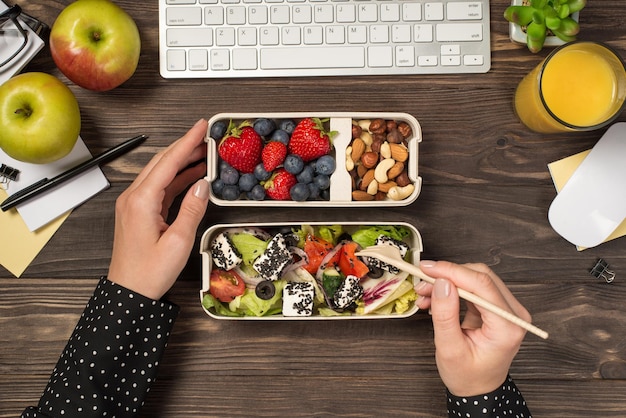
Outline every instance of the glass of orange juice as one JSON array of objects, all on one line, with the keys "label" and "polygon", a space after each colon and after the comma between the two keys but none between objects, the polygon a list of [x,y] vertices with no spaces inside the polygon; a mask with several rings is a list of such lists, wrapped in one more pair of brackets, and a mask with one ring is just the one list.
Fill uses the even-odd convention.
[{"label": "glass of orange juice", "polygon": [[517,116],[531,130],[542,133],[553,133],[571,131],[584,131],[596,129],[606,126],[619,116],[624,106],[626,97],[626,70],[623,60],[608,46],[598,42],[579,41],[566,44],[557,48],[548,55],[545,60],[527,75],[523,79],[518,86],[515,94],[514,105]]}]

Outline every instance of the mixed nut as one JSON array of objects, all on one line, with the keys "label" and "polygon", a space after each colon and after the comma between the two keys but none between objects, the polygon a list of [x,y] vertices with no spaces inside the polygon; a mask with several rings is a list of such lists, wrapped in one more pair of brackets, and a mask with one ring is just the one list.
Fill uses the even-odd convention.
[{"label": "mixed nut", "polygon": [[346,168],[352,178],[352,200],[359,201],[385,200],[386,198],[399,201],[411,196],[415,190],[415,186],[408,175],[409,151],[407,145],[407,141],[413,134],[411,126],[405,122],[379,118],[375,119],[353,120],[352,129],[352,139],[346,150]]}]

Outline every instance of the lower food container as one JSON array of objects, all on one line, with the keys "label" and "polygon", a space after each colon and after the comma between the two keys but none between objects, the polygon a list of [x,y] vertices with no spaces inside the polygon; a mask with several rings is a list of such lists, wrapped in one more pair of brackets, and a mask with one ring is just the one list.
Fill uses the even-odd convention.
[{"label": "lower food container", "polygon": [[[317,118],[323,121],[326,130],[333,132],[331,156],[335,159],[336,168],[330,176],[330,184],[326,192],[322,189],[322,198],[310,197],[303,200],[295,200],[291,198],[275,200],[266,196],[259,201],[248,196],[249,188],[230,193],[228,198],[212,187],[210,200],[220,206],[276,206],[313,207],[404,206],[413,203],[420,193],[422,180],[418,172],[418,150],[422,137],[420,123],[412,116],[405,113],[374,112],[360,113],[314,112],[308,113],[224,113],[215,115],[209,119],[209,127],[206,140],[208,144],[207,163],[208,167],[207,180],[214,185],[220,181],[222,159],[218,153],[225,125],[239,125],[243,122],[248,122],[252,125],[260,119],[268,119],[273,126],[262,139],[264,145],[273,140],[272,134],[286,121],[296,124],[306,118]],[[244,153],[242,145],[238,143],[235,154]],[[217,124],[221,124],[221,129],[215,129]],[[354,129],[358,130],[358,135],[352,133]]]},{"label": "lower food container", "polygon": [[[406,318],[419,310],[415,304],[414,278],[406,273],[376,264],[374,260],[357,257],[358,263],[354,261],[353,251],[367,246],[389,244],[405,250],[405,260],[415,264],[419,263],[422,246],[421,236],[415,227],[407,223],[388,225],[380,223],[304,223],[274,223],[222,224],[213,226],[204,232],[200,242],[200,251],[202,258],[202,287],[200,291],[200,301],[205,312],[213,318],[223,320],[325,320]],[[352,273],[362,275],[363,262],[368,262],[364,279],[350,278]],[[225,272],[236,272],[238,279],[224,282]],[[268,280],[271,275],[265,268],[272,268],[279,273]],[[225,300],[221,303],[216,297],[220,297]],[[240,281],[246,284],[241,289]],[[214,278],[212,291],[212,273]]]}]

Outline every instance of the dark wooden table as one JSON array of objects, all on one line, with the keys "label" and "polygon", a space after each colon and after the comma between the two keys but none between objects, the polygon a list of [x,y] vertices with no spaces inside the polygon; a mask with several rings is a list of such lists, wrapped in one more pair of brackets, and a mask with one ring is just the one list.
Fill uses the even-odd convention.
[{"label": "dark wooden table", "polygon": [[[604,132],[546,135],[532,133],[519,123],[512,109],[513,92],[520,79],[548,53],[547,49],[536,55],[508,41],[508,25],[502,17],[507,0],[491,0],[492,69],[485,75],[401,76],[219,80],[163,80],[158,71],[157,1],[117,1],[135,18],[144,42],[139,67],[131,81],[108,93],[88,92],[68,82],[59,72],[45,48],[26,70],[50,72],[68,83],[79,99],[83,120],[82,137],[94,154],[140,132],[150,135],[148,143],[102,168],[113,186],[75,210],[19,280],[0,267],[0,417],[17,416],[26,405],[35,405],[50,373],[98,279],[107,272],[112,243],[115,200],[153,154],[183,134],[197,119],[221,112],[348,111],[390,111],[411,113],[421,122],[423,135],[418,164],[424,187],[415,204],[395,209],[261,209],[254,211],[210,205],[198,236],[211,224],[280,219],[287,221],[407,221],[419,228],[424,242],[423,258],[487,263],[501,276],[532,314],[535,323],[552,334],[547,342],[528,334],[511,371],[536,417],[624,416],[626,412],[626,239],[619,239],[579,253],[550,227],[546,214],[555,192],[546,164],[592,147]],[[169,298],[183,307],[155,384],[143,411],[144,416],[180,417],[201,416],[340,416],[344,417],[393,416],[445,417],[444,389],[434,364],[433,329],[427,312],[402,320],[307,322],[227,322],[212,320],[201,309],[199,299],[201,261],[196,249]],[[626,57],[624,1],[591,1],[581,15],[581,39],[605,41]],[[50,24],[69,1],[19,1],[24,10]],[[588,275],[598,256],[606,259],[618,275],[611,285]]]}]

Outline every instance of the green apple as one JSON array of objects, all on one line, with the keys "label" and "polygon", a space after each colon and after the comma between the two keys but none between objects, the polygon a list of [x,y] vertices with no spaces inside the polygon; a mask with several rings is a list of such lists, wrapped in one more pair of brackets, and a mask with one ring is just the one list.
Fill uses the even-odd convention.
[{"label": "green apple", "polygon": [[18,75],[10,79],[0,86],[0,147],[9,156],[20,161],[37,164],[51,163],[67,155],[73,148],[79,136],[81,125],[81,117],[78,103],[72,91],[56,77],[45,73],[31,72]]},{"label": "green apple", "polygon": [[105,91],[113,89],[126,81],[134,74],[139,60],[141,45],[139,32],[133,19],[121,8],[109,0],[78,0],[66,7],[55,20],[50,35],[50,49],[53,60],[64,75],[76,84],[87,89],[97,91]]}]

